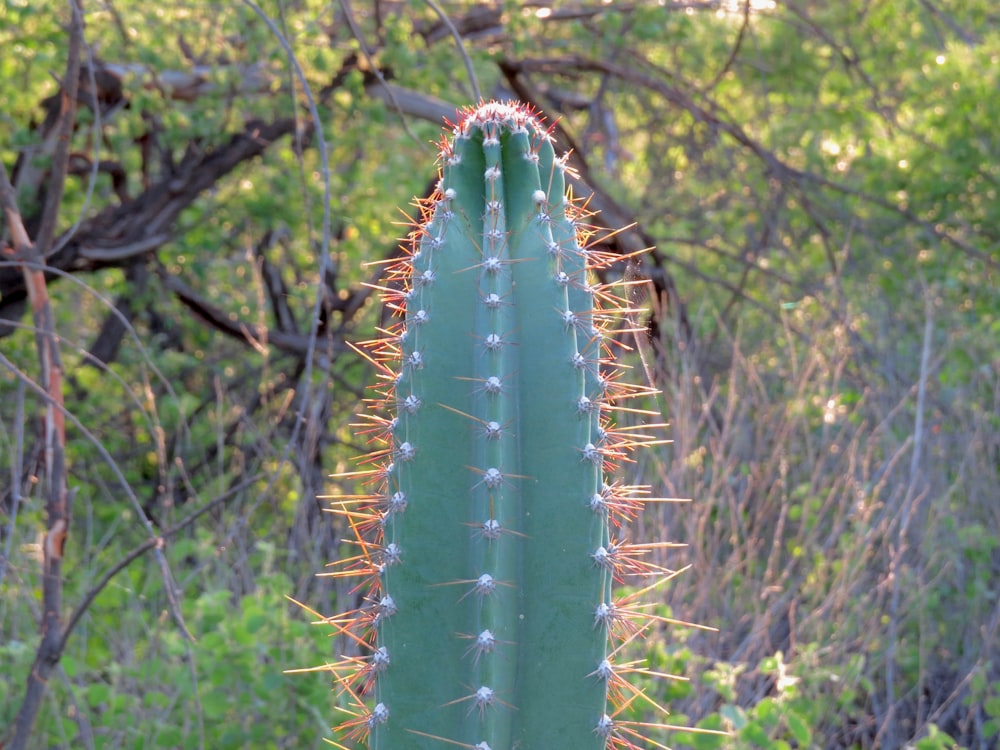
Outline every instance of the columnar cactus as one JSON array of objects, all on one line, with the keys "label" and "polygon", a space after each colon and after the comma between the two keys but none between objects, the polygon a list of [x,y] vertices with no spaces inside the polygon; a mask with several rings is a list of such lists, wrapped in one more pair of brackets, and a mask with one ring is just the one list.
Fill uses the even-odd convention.
[{"label": "columnar cactus", "polygon": [[461,747],[477,750],[600,750],[608,746],[633,747],[637,727],[615,718],[616,702],[635,705],[640,694],[612,664],[615,644],[642,631],[647,620],[612,596],[614,583],[633,573],[661,579],[667,572],[642,558],[647,550],[615,538],[619,525],[642,505],[643,489],[615,484],[606,476],[633,446],[653,439],[610,427],[608,411],[615,400],[649,390],[625,385],[608,353],[610,323],[620,317],[623,303],[589,274],[610,259],[584,246],[578,209],[566,195],[564,160],[556,158],[549,133],[532,111],[515,103],[487,103],[466,111],[441,147],[442,177],[410,239],[408,256],[391,269],[384,293],[403,319],[370,348],[385,382],[366,425],[386,446],[368,457],[372,495],[339,499],[334,504],[356,530],[359,554],[341,562],[340,574],[360,575],[369,587],[366,606],[331,620],[360,645],[362,653],[331,666],[354,705],[337,741],[382,750]]}]

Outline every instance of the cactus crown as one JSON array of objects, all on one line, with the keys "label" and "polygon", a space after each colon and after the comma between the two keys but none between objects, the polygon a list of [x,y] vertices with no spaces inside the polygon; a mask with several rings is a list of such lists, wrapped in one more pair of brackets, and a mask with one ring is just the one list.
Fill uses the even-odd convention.
[{"label": "cactus crown", "polygon": [[609,413],[624,398],[651,392],[618,379],[623,370],[610,355],[620,338],[625,303],[607,286],[595,283],[593,272],[620,260],[587,247],[582,210],[567,196],[565,160],[555,157],[551,135],[535,112],[517,103],[490,102],[465,110],[440,148],[441,178],[410,237],[405,258],[390,267],[382,296],[400,319],[365,349],[382,380],[363,428],[383,445],[364,459],[370,494],[337,498],[333,506],[354,528],[357,554],[338,561],[334,575],[359,576],[366,591],[364,606],[328,621],[360,646],[361,654],[330,665],[351,705],[338,740],[382,749],[463,747],[478,750],[631,747],[639,729],[616,716],[617,706],[651,703],[613,663],[617,645],[642,633],[652,619],[613,597],[613,585],[635,574],[662,580],[671,573],[649,561],[650,546],[628,545],[617,534],[649,499],[644,488],[616,484],[607,477],[635,446],[661,442],[642,434],[611,427]]}]

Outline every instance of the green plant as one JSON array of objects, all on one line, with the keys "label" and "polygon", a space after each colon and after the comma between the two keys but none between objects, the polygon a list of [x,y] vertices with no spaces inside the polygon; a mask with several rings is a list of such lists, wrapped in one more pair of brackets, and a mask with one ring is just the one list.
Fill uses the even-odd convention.
[{"label": "green plant", "polygon": [[631,545],[616,537],[617,527],[642,507],[645,489],[608,482],[606,474],[637,445],[652,444],[655,438],[610,426],[608,412],[614,402],[649,391],[617,379],[622,369],[610,355],[611,323],[623,318],[625,304],[605,286],[593,283],[591,272],[617,261],[585,246],[578,209],[566,195],[564,161],[556,158],[550,134],[530,110],[517,104],[488,103],[466,111],[441,149],[442,177],[413,234],[408,256],[391,269],[384,297],[404,319],[370,348],[386,385],[369,418],[369,428],[386,446],[366,457],[373,494],[336,503],[355,529],[360,553],[341,562],[344,574],[365,577],[370,585],[367,606],[332,620],[360,646],[363,653],[331,667],[353,700],[352,717],[339,727],[343,740],[378,748],[466,746],[477,750],[632,747],[641,722],[616,718],[619,709],[661,710],[612,665],[616,642],[629,640],[653,621],[628,603],[612,599],[612,586],[632,573],[663,580],[667,572],[646,558],[656,545]]}]

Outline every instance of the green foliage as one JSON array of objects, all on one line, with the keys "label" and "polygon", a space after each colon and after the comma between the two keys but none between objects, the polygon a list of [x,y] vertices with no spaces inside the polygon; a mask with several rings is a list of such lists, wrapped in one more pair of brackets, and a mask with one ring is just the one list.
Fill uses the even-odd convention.
[{"label": "green foliage", "polygon": [[[78,728],[69,713],[60,714],[55,707],[67,701],[99,718],[94,737],[101,747],[147,748],[276,746],[321,747],[327,726],[315,708],[327,702],[329,692],[322,680],[282,674],[289,666],[306,664],[330,647],[329,639],[320,631],[303,622],[293,604],[276,605],[292,585],[287,577],[274,574],[259,579],[257,592],[236,600],[226,591],[206,592],[184,603],[184,616],[194,640],[189,643],[165,610],[160,622],[144,622],[143,610],[135,605],[151,595],[120,584],[100,597],[88,615],[85,630],[62,659],[63,679],[52,685],[53,699],[39,719],[38,741],[80,743]],[[1,663],[7,674],[23,673],[34,654],[24,642],[5,643]],[[16,702],[16,693],[5,694],[0,721],[9,721]],[[4,690],[20,687],[2,681]]]}]

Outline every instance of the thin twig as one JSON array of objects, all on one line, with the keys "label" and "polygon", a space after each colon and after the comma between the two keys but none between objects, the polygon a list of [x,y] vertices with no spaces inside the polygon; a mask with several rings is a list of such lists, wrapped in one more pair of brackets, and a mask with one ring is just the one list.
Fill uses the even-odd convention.
[{"label": "thin twig", "polygon": [[472,61],[465,47],[463,39],[451,20],[434,0],[425,0],[426,4],[435,12],[448,29],[456,44],[458,51],[464,62],[473,92],[474,99],[477,103],[482,101],[482,96],[481,91]]},{"label": "thin twig", "polygon": [[[0,365],[5,367],[39,397],[48,407],[52,407],[63,421],[69,421],[96,449],[101,457],[111,470],[146,530],[150,539],[156,539],[158,535],[135,493],[114,458],[100,440],[71,412],[66,409],[61,400],[57,402],[42,386],[35,382],[0,351]],[[183,633],[191,637],[178,607],[171,607],[171,613]],[[161,571],[169,571],[161,551],[156,552]],[[165,588],[172,588],[172,576],[167,576],[164,581]],[[171,599],[171,604],[177,604]]]},{"label": "thin twig", "polygon": [[222,494],[209,501],[178,523],[164,530],[154,538],[147,539],[127,553],[106,571],[102,577],[86,592],[71,614],[65,627],[61,645],[64,649],[73,630],[96,598],[115,576],[148,551],[155,549],[164,549],[166,541],[191,525],[202,516],[240,492],[255,484],[263,478],[263,474],[257,474],[238,483]]},{"label": "thin twig", "polygon": [[[888,616],[888,626],[886,650],[886,693],[887,715],[886,721],[879,733],[884,733],[884,741],[888,747],[898,744],[896,720],[896,649],[903,570],[908,543],[909,528],[913,515],[913,508],[918,500],[918,487],[920,483],[920,463],[923,456],[925,400],[930,368],[931,344],[934,328],[934,304],[932,291],[924,283],[925,318],[918,384],[916,408],[908,485],[902,503],[894,553],[890,565],[892,588]],[[925,493],[919,493],[921,498]]]},{"label": "thin twig", "polygon": [[731,69],[741,48],[745,37],[749,27],[751,7],[751,0],[743,0],[743,8],[742,19],[736,39],[724,64],[714,76],[710,82],[702,88],[702,93],[707,93],[713,90],[722,80]]},{"label": "thin twig", "polygon": [[13,724],[10,747],[19,750],[26,748],[53,669],[59,663],[63,588],[63,556],[70,528],[72,494],[68,491],[65,449],[65,410],[63,406],[63,370],[54,325],[54,315],[43,270],[27,267],[27,263],[40,264],[53,239],[66,176],[70,140],[75,120],[81,49],[83,42],[83,15],[78,0],[69,0],[70,19],[65,81],[60,87],[60,105],[55,131],[58,135],[50,169],[48,189],[38,233],[33,243],[25,228],[14,190],[4,166],[0,162],[0,200],[8,228],[14,241],[14,260],[20,264],[36,330],[35,342],[39,360],[39,392],[43,398],[44,418],[43,450],[44,466],[43,492],[45,496],[46,530],[42,545],[42,611],[39,625],[40,639],[26,684],[22,701]]},{"label": "thin twig", "polygon": [[[136,345],[143,367],[152,372],[158,383],[175,402],[179,410],[180,426],[186,435],[190,432],[183,403],[170,381],[163,373],[153,360],[144,344],[141,336],[129,320],[118,308],[112,300],[105,296],[92,285],[75,274],[47,265],[28,262],[18,264],[13,262],[0,260],[0,268],[13,265],[42,270],[48,275],[57,276],[79,287],[110,312],[122,326]],[[120,376],[115,375],[112,370],[106,368],[105,372],[124,384]],[[27,327],[8,321],[4,325],[14,328]],[[77,350],[90,359],[89,354],[82,349]]]},{"label": "thin twig", "polygon": [[[425,151],[430,151],[428,145],[411,130],[402,109],[396,100],[394,92],[388,85],[381,71],[376,64],[372,54],[357,24],[349,5],[348,0],[338,0],[352,34],[355,38],[364,57],[369,67],[384,88],[387,96],[396,112],[400,115],[401,124],[408,136]],[[243,0],[249,3],[251,0]]]},{"label": "thin twig", "polygon": [[60,87],[60,106],[59,121],[55,129],[57,134],[55,148],[51,160],[45,201],[37,234],[35,238],[35,249],[42,259],[47,256],[54,237],[67,174],[71,139],[76,119],[76,109],[81,63],[81,51],[83,44],[83,26],[82,9],[76,0],[71,0],[69,4],[71,15],[65,79]]},{"label": "thin twig", "polygon": [[[93,122],[91,128],[91,137],[93,157],[84,200],[71,227],[59,237],[59,241],[42,257],[48,257],[58,252],[73,238],[89,213],[89,207],[95,191],[100,167],[100,151],[102,140],[102,115],[100,102],[95,95],[91,100],[92,104]],[[94,57],[90,48],[83,39],[87,60],[87,74],[92,93],[97,93]],[[64,185],[64,177],[59,183]]]},{"label": "thin twig", "polygon": [[0,417],[0,429],[3,435],[13,435],[13,440],[9,448],[12,453],[10,465],[11,475],[10,509],[4,549],[0,555],[0,589],[2,587],[8,561],[12,550],[19,507],[22,501],[21,493],[24,453],[24,384],[18,379],[15,388],[14,400],[16,405],[12,429],[7,429]]}]

